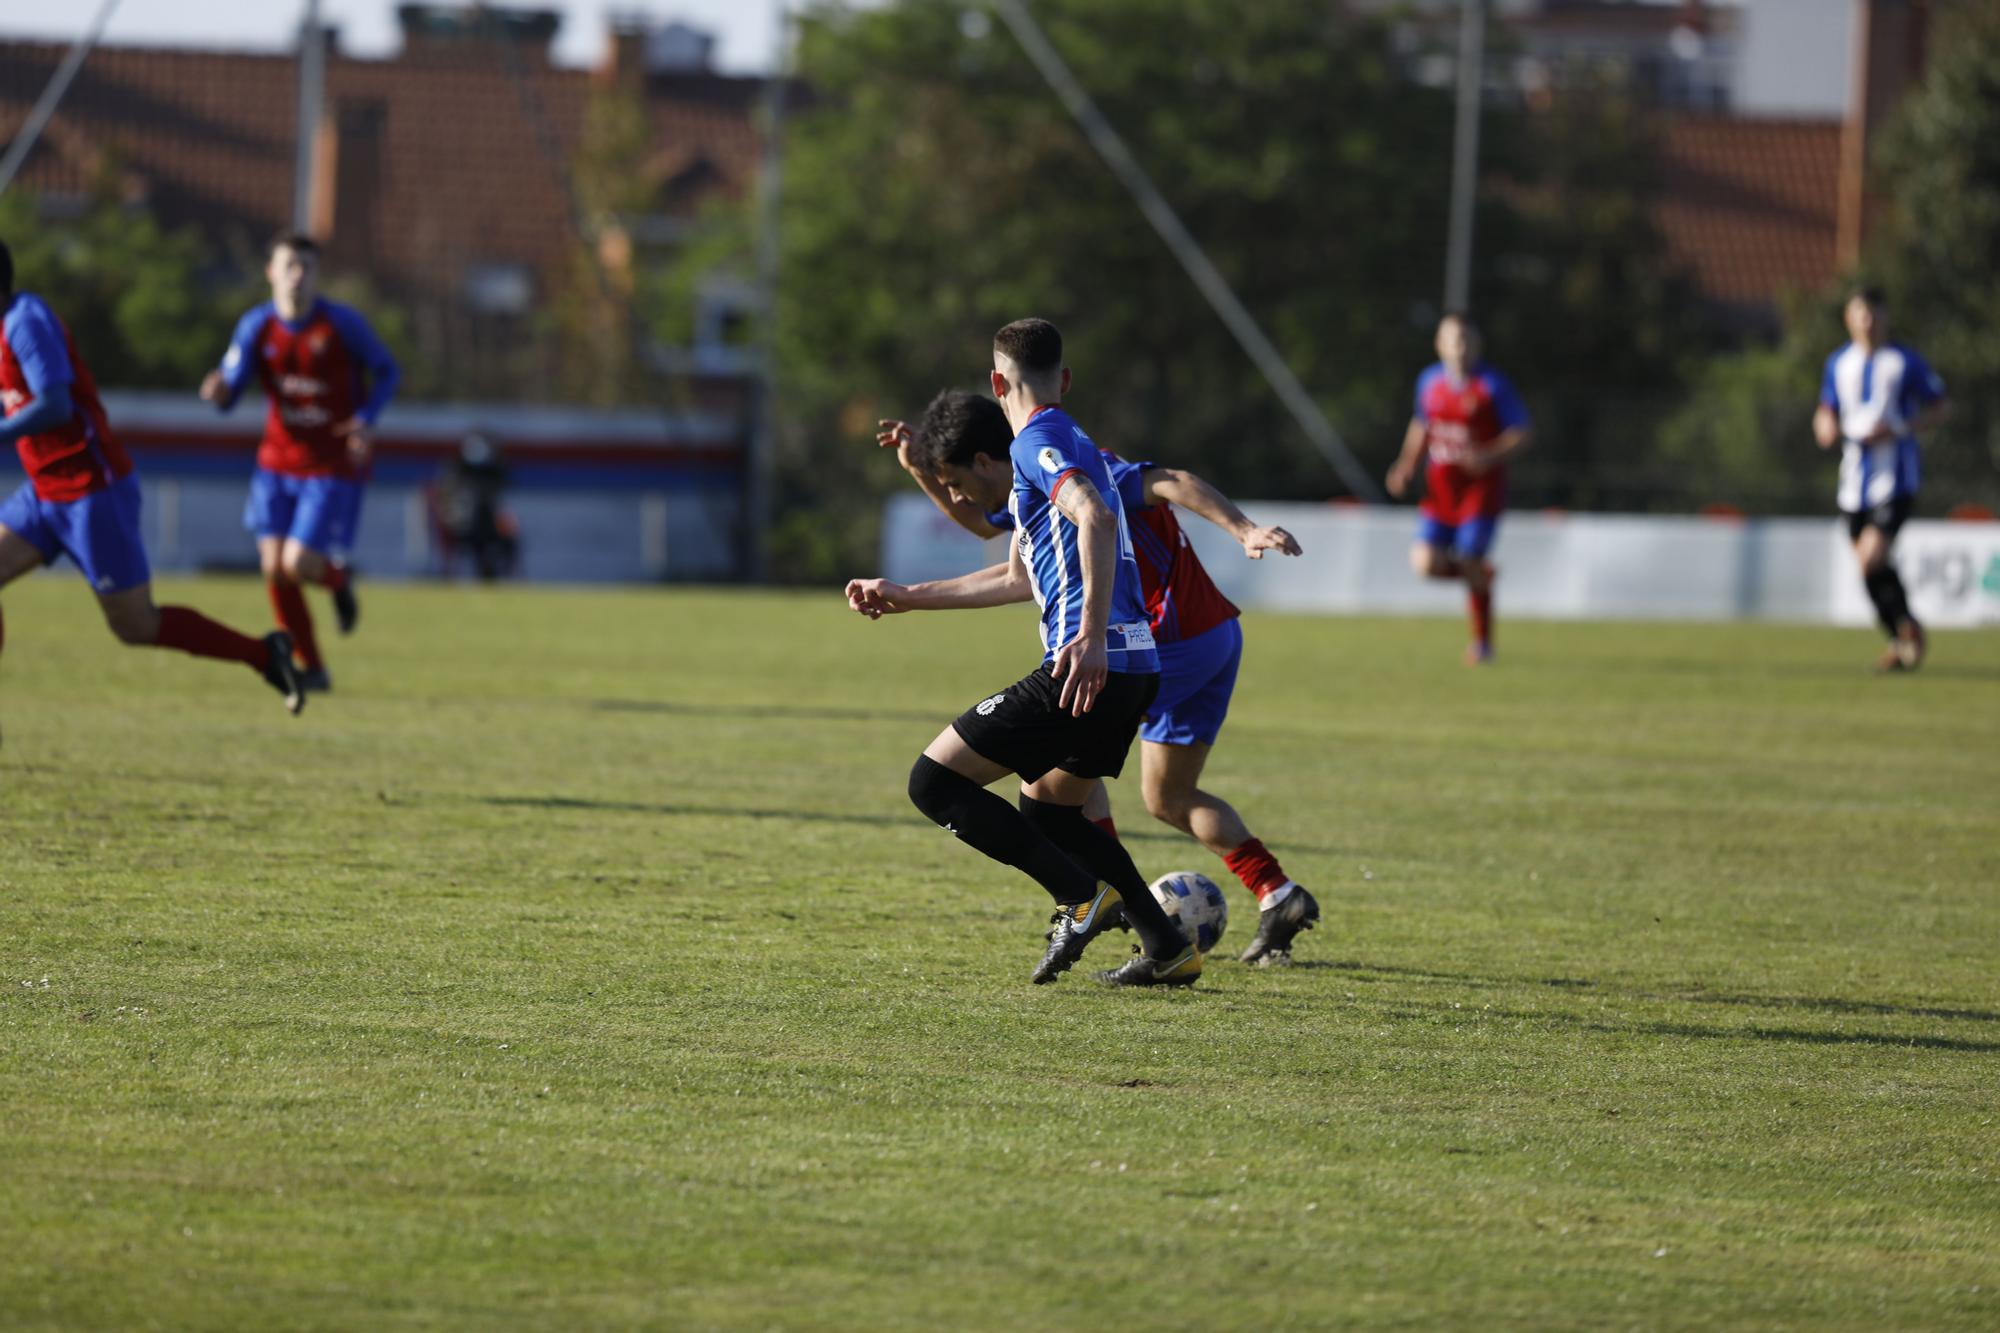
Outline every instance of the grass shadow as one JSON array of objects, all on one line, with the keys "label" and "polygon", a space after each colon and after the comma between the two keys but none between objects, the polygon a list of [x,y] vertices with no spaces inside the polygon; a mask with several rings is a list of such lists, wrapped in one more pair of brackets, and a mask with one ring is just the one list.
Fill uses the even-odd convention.
[{"label": "grass shadow", "polygon": [[671,817],[713,817],[851,824],[877,827],[888,826],[921,827],[921,821],[907,816],[897,816],[642,802],[551,796],[491,796],[471,798],[479,803],[502,808],[560,810],[581,810]]},{"label": "grass shadow", "polygon": [[585,707],[598,712],[760,720],[863,721],[929,722],[941,727],[953,716],[944,710],[927,711],[774,704],[752,704],[719,706],[664,700],[634,700],[601,699],[587,701]]}]

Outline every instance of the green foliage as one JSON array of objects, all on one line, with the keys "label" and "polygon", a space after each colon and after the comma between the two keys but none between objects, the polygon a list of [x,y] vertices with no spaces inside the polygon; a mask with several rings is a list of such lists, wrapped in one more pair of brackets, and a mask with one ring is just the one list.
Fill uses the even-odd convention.
[{"label": "green foliage", "polygon": [[[779,551],[777,565],[797,578],[854,572],[873,560],[876,503],[902,476],[868,441],[878,415],[913,415],[937,388],[983,385],[992,331],[1011,318],[1040,313],[1065,328],[1078,416],[1104,445],[1195,467],[1238,494],[1299,498],[1335,495],[1339,484],[1003,27],[966,6],[904,1],[858,12],[823,4],[805,19],[799,70],[814,100],[788,122],[778,334],[781,410],[777,501],[794,535],[830,529]],[[1317,0],[1042,0],[1034,10],[1065,59],[1373,472],[1394,457],[1415,372],[1428,361],[1442,265],[1453,114],[1449,95],[1410,82],[1384,23]],[[1677,375],[1673,292],[1635,196],[1646,170],[1644,133],[1609,96],[1551,117],[1492,110],[1487,138],[1507,190],[1493,190],[1482,225],[1480,303],[1495,309],[1493,355],[1524,384],[1532,408],[1558,422],[1551,458],[1597,446],[1604,423],[1570,399],[1632,384],[1658,389]]]},{"label": "green foliage", "polygon": [[64,321],[99,382],[108,386],[189,388],[218,360],[239,309],[202,281],[209,257],[193,228],[164,229],[147,210],[124,204],[105,191],[93,197],[79,217],[45,217],[36,194],[17,187],[0,200],[0,233],[14,257],[16,289],[40,294]]},{"label": "green foliage", "polygon": [[[1995,984],[1999,635],[1939,632],[1922,676],[1870,679],[1871,632],[1735,626],[1513,624],[1494,671],[1463,670],[1457,621],[1249,616],[1243,681],[1203,783],[1232,802],[1327,910],[1289,968],[1247,969],[1217,957],[1192,993],[1109,993],[1081,975],[1031,987],[1047,896],[925,822],[903,792],[909,762],[950,715],[1036,660],[1029,609],[862,622],[836,596],[374,585],[362,634],[335,647],[340,689],[295,718],[244,668],[116,645],[79,581],[64,575],[10,585],[0,684],[0,1181],[0,1326],[13,1330],[128,1329],[1685,1329],[1986,1330],[2000,1324]],[[1149,877],[1189,866],[1226,885],[1239,948],[1255,908],[1215,858],[1143,814],[1136,759],[1113,794],[1122,836]],[[257,581],[169,580],[160,594],[248,627],[268,614]],[[1123,939],[1095,944],[1084,967],[1116,961]]]}]

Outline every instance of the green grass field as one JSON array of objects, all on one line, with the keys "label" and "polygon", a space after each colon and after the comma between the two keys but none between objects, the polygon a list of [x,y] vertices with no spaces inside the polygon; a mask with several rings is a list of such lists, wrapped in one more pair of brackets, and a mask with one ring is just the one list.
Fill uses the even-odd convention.
[{"label": "green grass field", "polygon": [[[2000,1318],[2000,635],[1939,633],[1923,674],[1876,680],[1867,633],[1740,627],[1503,624],[1500,665],[1463,670],[1457,623],[1252,617],[1244,678],[1210,778],[1328,909],[1289,969],[1240,968],[1251,903],[1201,849],[1145,819],[1131,775],[1114,795],[1128,843],[1148,875],[1195,867],[1226,883],[1236,919],[1198,990],[1174,994],[1028,985],[1047,898],[922,821],[903,795],[909,761],[955,712],[1023,672],[1035,654],[1025,609],[862,622],[835,595],[369,587],[359,636],[331,643],[337,690],[295,721],[242,669],[116,646],[76,581],[43,575],[8,590],[0,686],[0,1328],[1035,1327],[1986,1328]],[[249,628],[265,618],[257,584],[219,579],[161,588]]]}]

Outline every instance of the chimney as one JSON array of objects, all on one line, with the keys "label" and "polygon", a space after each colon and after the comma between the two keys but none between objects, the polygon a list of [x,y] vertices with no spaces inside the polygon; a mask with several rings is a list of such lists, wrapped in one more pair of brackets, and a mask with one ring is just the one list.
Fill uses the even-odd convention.
[{"label": "chimney", "polygon": [[491,62],[496,44],[504,43],[517,52],[524,67],[543,68],[553,65],[553,43],[561,21],[560,11],[539,9],[508,9],[478,3],[472,4],[398,4],[396,12],[406,59]]},{"label": "chimney", "polygon": [[1855,264],[1861,255],[1873,206],[1868,194],[1868,164],[1877,132],[1905,95],[1919,80],[1925,63],[1929,13],[1928,0],[1853,0],[1853,34],[1850,90],[1841,141],[1838,209],[1837,260],[1844,268]]}]

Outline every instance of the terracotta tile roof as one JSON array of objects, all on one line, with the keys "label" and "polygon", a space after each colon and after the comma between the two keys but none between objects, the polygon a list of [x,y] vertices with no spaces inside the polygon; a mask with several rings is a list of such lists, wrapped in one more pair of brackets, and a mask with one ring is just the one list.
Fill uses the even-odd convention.
[{"label": "terracotta tile roof", "polygon": [[[572,240],[569,208],[550,149],[566,158],[579,142],[594,75],[550,66],[532,52],[522,51],[510,67],[497,44],[449,53],[414,50],[392,60],[329,59],[326,100],[338,144],[336,215],[342,235],[333,236],[333,258],[343,267],[360,264],[391,290],[455,291],[467,264],[515,263],[533,269],[541,296],[560,280]],[[192,222],[219,238],[237,236],[254,246],[290,219],[296,64],[290,56],[106,46],[92,54],[23,172],[24,184],[43,191],[80,193],[101,164],[114,164],[169,222]],[[660,168],[697,187],[670,189],[667,209],[691,213],[709,195],[747,190],[759,157],[753,113],[760,82],[709,74],[650,75],[644,86]],[[0,41],[0,138],[12,137],[66,49],[56,44]]]},{"label": "terracotta tile roof", "polygon": [[1665,120],[1661,142],[1661,187],[1652,214],[1672,254],[1685,264],[1704,296],[1734,305],[1769,306],[1787,287],[1812,288],[1831,280],[1837,271],[1836,246],[1841,125],[1835,121],[1745,119],[1716,115],[1678,115]]}]

